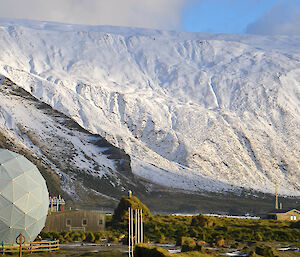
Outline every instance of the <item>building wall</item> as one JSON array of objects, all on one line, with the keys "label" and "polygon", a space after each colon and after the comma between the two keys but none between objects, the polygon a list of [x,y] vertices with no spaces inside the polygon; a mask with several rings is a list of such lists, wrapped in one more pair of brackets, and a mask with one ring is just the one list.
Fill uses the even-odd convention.
[{"label": "building wall", "polygon": [[279,220],[297,221],[299,221],[300,219],[300,212],[299,212],[295,210],[290,210],[292,211],[289,211],[285,213],[276,213],[275,216],[276,214],[276,219]]},{"label": "building wall", "polygon": [[46,223],[43,231],[48,232],[76,231],[103,231],[105,228],[105,214],[93,211],[83,210],[78,210],[74,211],[69,211],[58,213],[52,213],[47,216]]}]

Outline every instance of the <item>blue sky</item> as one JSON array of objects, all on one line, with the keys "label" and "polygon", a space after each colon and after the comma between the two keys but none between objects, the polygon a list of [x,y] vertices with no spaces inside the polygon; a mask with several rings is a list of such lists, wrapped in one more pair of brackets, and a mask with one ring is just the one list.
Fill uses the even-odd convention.
[{"label": "blue sky", "polygon": [[276,34],[295,35],[300,35],[300,0],[8,0],[0,0],[0,18],[12,18],[51,21],[75,24],[123,26],[150,28],[166,30],[170,30],[211,33],[241,33],[264,34],[272,35]]},{"label": "blue sky", "polygon": [[183,25],[183,30],[193,32],[224,33],[241,33],[264,34],[271,34],[300,35],[300,0],[192,0],[188,2],[183,10],[183,17],[182,21]]},{"label": "blue sky", "polygon": [[269,10],[277,4],[278,0],[265,0],[261,1],[253,0],[208,0],[206,1],[191,1],[183,11],[183,26],[184,30],[192,32],[228,33],[242,33],[246,32],[247,25],[254,22],[260,18],[265,12]]}]

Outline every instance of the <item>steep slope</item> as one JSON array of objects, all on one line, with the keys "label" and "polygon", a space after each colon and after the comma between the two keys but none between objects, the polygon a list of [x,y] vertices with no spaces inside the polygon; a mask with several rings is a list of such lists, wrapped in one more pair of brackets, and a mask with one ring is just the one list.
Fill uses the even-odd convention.
[{"label": "steep slope", "polygon": [[300,75],[300,55],[299,38],[228,35],[208,35],[192,33],[181,33],[124,28],[75,26],[43,22],[14,21],[2,20],[0,24],[0,73],[39,99],[73,119],[82,127],[94,134],[98,134],[130,155],[132,172],[144,179],[169,187],[197,191],[237,191],[240,187],[273,193],[276,182],[282,195],[300,195],[300,92],[299,86]]},{"label": "steep slope", "polygon": [[[6,78],[0,76],[0,135],[5,136],[6,140],[9,144],[3,145],[0,141],[0,147],[5,147],[18,152],[20,151],[37,164],[47,180],[48,187],[52,196],[62,192],[50,184],[52,181],[48,179],[51,174],[65,193],[66,199],[81,200],[81,204],[85,200],[91,197],[95,197],[99,205],[111,207],[118,201],[118,198],[131,188],[136,188],[137,186],[132,180],[132,175],[130,165],[130,158],[121,150],[111,145],[104,139],[97,135],[94,135],[86,131],[68,117],[54,110],[49,106],[37,100],[24,90],[16,85]],[[43,168],[47,168],[48,171],[43,172]]]}]

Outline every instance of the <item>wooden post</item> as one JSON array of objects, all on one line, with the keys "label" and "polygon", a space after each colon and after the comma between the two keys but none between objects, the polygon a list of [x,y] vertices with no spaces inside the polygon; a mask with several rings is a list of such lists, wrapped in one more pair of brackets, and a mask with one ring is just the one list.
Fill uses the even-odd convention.
[{"label": "wooden post", "polygon": [[[22,257],[22,244],[25,242],[25,237],[21,234],[17,237],[16,241],[17,241],[19,237],[19,248],[20,246],[19,252],[19,256]],[[23,241],[24,238],[24,242]]]},{"label": "wooden post", "polygon": [[20,234],[20,252],[19,256],[22,257],[22,242],[23,236],[24,235]]}]

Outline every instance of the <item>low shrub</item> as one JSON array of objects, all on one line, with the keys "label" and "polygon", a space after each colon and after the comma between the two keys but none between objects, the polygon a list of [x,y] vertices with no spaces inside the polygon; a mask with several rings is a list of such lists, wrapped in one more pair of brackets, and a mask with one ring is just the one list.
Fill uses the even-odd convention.
[{"label": "low shrub", "polygon": [[254,252],[253,250],[249,252],[249,257],[257,257],[257,253],[256,255],[255,250]]},{"label": "low shrub", "polygon": [[194,239],[189,237],[182,237],[181,241],[182,251],[183,252],[192,251],[196,249],[196,243]]},{"label": "low shrub", "polygon": [[136,245],[135,250],[135,257],[170,257],[171,255],[167,250],[157,247],[155,247],[143,244],[138,244],[140,245]]},{"label": "low shrub", "polygon": [[219,247],[223,247],[225,245],[225,241],[224,238],[220,237],[221,238],[217,238],[216,241],[216,246]]},{"label": "low shrub", "polygon": [[200,214],[198,215],[193,217],[191,222],[191,226],[195,226],[197,227],[199,226],[205,228],[213,226],[213,222],[214,223],[210,218],[203,216],[205,215]]},{"label": "low shrub", "polygon": [[108,242],[113,243],[118,243],[119,242],[119,238],[112,236],[111,236],[108,238]]},{"label": "low shrub", "polygon": [[95,242],[95,236],[93,232],[89,232],[86,234],[86,238],[85,241],[88,242],[92,243]]},{"label": "low shrub", "polygon": [[255,253],[261,255],[265,257],[277,257],[276,252],[272,247],[268,246],[257,246],[255,250]]},{"label": "low shrub", "polygon": [[240,248],[240,243],[239,242],[235,242],[235,243],[231,245],[231,248],[238,249]]},{"label": "low shrub", "polygon": [[292,228],[300,228],[300,221],[296,221],[298,222],[294,222],[289,226]]}]

